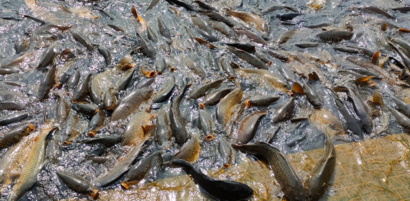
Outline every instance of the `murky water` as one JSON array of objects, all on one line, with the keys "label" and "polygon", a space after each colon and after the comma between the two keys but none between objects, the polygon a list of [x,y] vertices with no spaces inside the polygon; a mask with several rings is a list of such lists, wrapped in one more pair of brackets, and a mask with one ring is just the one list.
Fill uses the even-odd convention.
[{"label": "murky water", "polygon": [[[251,143],[261,141],[269,142],[286,155],[323,148],[326,133],[335,145],[360,141],[405,132],[388,110],[371,102],[374,91],[381,93],[385,106],[397,107],[391,98],[392,94],[410,104],[408,88],[387,83],[385,79],[373,79],[374,85],[356,87],[358,95],[372,111],[372,133],[363,133],[364,139],[347,128],[348,124],[338,108],[332,94],[326,89],[353,84],[354,80],[367,75],[339,72],[355,66],[345,58],[350,54],[370,61],[371,57],[361,54],[351,54],[335,50],[334,47],[352,46],[365,48],[373,52],[380,51],[381,55],[379,62],[381,69],[385,71],[395,80],[401,79],[389,64],[403,60],[387,43],[388,38],[399,38],[407,42],[410,34],[397,28],[410,29],[409,15],[390,9],[409,5],[399,1],[326,1],[313,9],[311,5],[322,2],[278,1],[252,0],[210,1],[206,2],[225,14],[227,9],[238,11],[252,12],[266,20],[268,29],[264,32],[257,30],[255,26],[232,16],[227,16],[235,25],[249,30],[264,38],[266,45],[254,43],[244,35],[229,37],[211,28],[211,24],[216,22],[200,12],[188,11],[184,8],[161,1],[151,9],[146,11],[150,1],[47,1],[22,0],[16,1],[0,1],[0,68],[14,67],[19,72],[0,76],[0,91],[2,98],[7,91],[17,94],[20,102],[26,102],[25,111],[29,113],[27,120],[38,129],[43,125],[44,111],[48,118],[55,118],[57,98],[51,94],[71,92],[64,87],[60,89],[54,87],[49,98],[42,102],[38,101],[37,94],[46,71],[36,70],[45,51],[52,45],[56,54],[69,49],[74,57],[68,61],[56,56],[55,61],[58,76],[65,72],[70,76],[77,70],[80,74],[80,83],[89,74],[97,75],[114,69],[124,56],[131,54],[130,63],[137,66],[124,90],[117,90],[115,94],[119,102],[127,95],[151,79],[156,79],[150,85],[156,94],[161,90],[170,78],[174,78],[177,86],[188,83],[192,84],[188,92],[211,81],[223,78],[223,82],[219,88],[240,86],[244,94],[231,117],[233,121],[224,127],[217,120],[217,105],[206,106],[205,110],[212,116],[214,140],[205,141],[205,133],[198,128],[199,103],[204,102],[204,96],[197,99],[182,98],[180,109],[188,133],[199,140],[201,150],[198,158],[194,164],[195,168],[216,172],[224,165],[218,149],[219,140],[224,137],[234,144],[237,137],[240,123],[244,117],[256,111],[267,111],[266,116],[261,119]],[[72,198],[90,198],[69,189],[58,177],[55,172],[61,170],[75,173],[90,181],[110,171],[119,158],[125,155],[126,149],[119,144],[107,148],[100,144],[89,145],[82,142],[87,136],[89,117],[79,113],[79,120],[74,126],[79,135],[68,145],[61,145],[61,152],[56,161],[47,160],[38,176],[33,188],[23,196],[20,200],[56,200]],[[236,73],[236,81],[230,81],[221,67],[221,58],[235,63],[242,68],[254,68],[251,64],[239,58],[227,49],[225,43],[252,43],[269,61],[268,71],[291,86],[295,82],[309,85],[321,100],[322,109],[314,109],[305,96],[295,95],[295,110],[290,121],[271,123],[276,109],[291,98],[287,93],[274,87],[267,81],[257,76],[240,76]],[[160,188],[155,186],[157,180],[172,181],[172,177],[179,178],[186,173],[179,169],[156,167],[149,172],[143,181],[131,191],[138,194],[138,188],[147,188],[154,192]],[[173,139],[161,147],[151,137],[145,144],[135,162],[139,161],[156,150],[161,150],[164,158],[169,158],[182,148]],[[311,73],[307,63],[297,61],[291,56],[294,51],[317,57],[319,61],[308,59],[309,64],[316,66],[325,78],[318,81],[310,81],[295,70],[295,63]],[[352,39],[334,43],[325,43],[316,35],[327,29],[353,30]],[[167,67],[161,75],[149,79],[140,73],[139,67],[143,65],[154,66],[161,56],[170,67],[176,68],[174,73]],[[198,27],[193,25],[193,14],[208,23],[209,33],[219,40],[209,43],[217,47],[213,49],[196,41],[194,37],[205,38]],[[107,117],[103,126],[96,136],[117,135],[123,134],[129,118],[112,123]],[[100,189],[103,200],[118,199],[125,190],[121,188],[122,177],[108,186]],[[258,95],[278,95],[279,100],[267,106],[243,107],[244,101]],[[276,15],[296,12],[288,9],[280,9],[265,14],[261,12],[275,5],[285,5],[296,9],[302,14],[286,21],[280,20]],[[150,114],[158,115],[158,109],[162,106],[169,112],[171,97],[160,103],[145,102],[137,110],[142,111],[151,108]],[[233,170],[241,171],[242,166],[256,159],[252,156],[237,152]],[[150,57],[141,50],[141,40],[136,37],[138,32],[155,49],[155,56]],[[372,12],[364,12],[356,8],[374,5],[388,12],[394,19]],[[117,80],[125,74],[106,73],[103,90],[115,86],[109,79]],[[177,195],[179,189],[163,192],[163,199],[175,200],[187,198],[187,195]],[[79,33],[89,41],[94,50],[90,51],[73,37],[72,31]],[[290,56],[292,61],[285,62],[266,53],[271,50]],[[355,110],[346,93],[336,93],[351,112]],[[160,33],[158,22],[159,17],[170,33],[170,40]],[[112,62],[107,66],[107,59],[98,51],[98,46],[111,52]],[[9,185],[2,187],[1,199],[6,199],[13,187]],[[204,77],[188,66],[189,60],[206,73]],[[90,154],[107,158],[98,164],[89,159]],[[282,196],[279,188],[274,196],[252,196],[253,200]],[[136,20],[130,12],[133,5],[144,22]],[[319,44],[315,47],[300,48],[295,45],[308,42]],[[0,117],[21,112],[1,110]],[[306,27],[328,22],[330,25],[320,28]],[[25,51],[17,52],[16,45],[26,44]],[[63,122],[54,124],[61,129],[70,126]],[[288,40],[283,40],[284,34],[295,31]],[[21,86],[7,84],[6,81],[17,81]],[[241,181],[240,177],[218,178]],[[382,24],[387,24],[387,31],[381,31]],[[9,149],[2,149],[0,156],[4,156]],[[68,137],[62,135],[58,141],[63,142]],[[113,189],[118,192],[110,197],[109,192]],[[335,194],[331,189],[326,195],[330,197]],[[284,74],[291,74],[292,80],[288,80]],[[172,96],[179,94],[179,90],[173,90]],[[195,196],[201,197],[198,191],[194,191]],[[64,94],[69,102],[71,95]],[[196,3],[188,2],[198,9]],[[70,115],[78,114],[72,109]],[[107,116],[111,115],[112,111],[107,111]],[[3,132],[8,126],[2,126]],[[354,114],[356,120],[361,118]]]}]

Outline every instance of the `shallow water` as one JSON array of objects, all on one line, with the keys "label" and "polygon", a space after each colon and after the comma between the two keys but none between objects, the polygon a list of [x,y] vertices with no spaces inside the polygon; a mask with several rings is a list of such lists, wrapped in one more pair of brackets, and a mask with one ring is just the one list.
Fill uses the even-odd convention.
[{"label": "shallow water", "polygon": [[[138,13],[157,36],[156,42],[150,41],[158,56],[162,56],[168,64],[177,69],[174,73],[166,69],[162,75],[157,75],[151,86],[156,94],[171,76],[192,84],[190,90],[211,81],[227,77],[221,69],[219,63],[221,58],[237,63],[242,68],[254,68],[252,65],[240,59],[225,48],[224,42],[250,42],[248,38],[239,35],[237,40],[228,37],[213,29],[211,33],[220,40],[212,43],[216,48],[210,49],[194,40],[193,36],[202,38],[191,21],[191,15],[195,14],[208,23],[210,19],[203,14],[172,6],[180,12],[179,17],[175,15],[168,2],[160,1],[153,9],[146,11],[150,1],[56,1],[42,1],[18,1],[1,1],[0,6],[0,36],[3,40],[0,46],[0,68],[24,54],[24,60],[13,66],[19,69],[19,73],[8,75],[0,75],[0,81],[21,81],[26,85],[20,88],[1,83],[0,90],[22,93],[28,106],[25,110],[30,113],[28,120],[38,128],[43,124],[43,114],[46,110],[49,119],[55,117],[56,98],[52,96],[43,102],[39,102],[36,96],[41,81],[46,72],[35,70],[43,53],[50,45],[55,44],[55,52],[59,53],[69,47],[75,56],[71,65],[58,59],[57,69],[66,67],[69,74],[79,69],[82,81],[88,73],[97,74],[114,68],[123,57],[131,52],[132,63],[154,65],[156,59],[147,57],[138,51],[140,44],[136,37],[136,32],[140,32],[147,40],[147,32],[133,17],[130,11],[133,4]],[[335,46],[358,46],[390,56],[400,61],[400,57],[388,46],[383,45],[382,35],[409,40],[409,34],[400,32],[395,28],[389,28],[384,33],[380,29],[382,23],[390,23],[403,28],[410,28],[407,14],[389,9],[405,6],[407,2],[387,1],[328,1],[317,11],[307,6],[306,2],[295,1],[234,0],[230,1],[206,1],[222,12],[226,6],[233,10],[253,12],[267,21],[269,30],[265,36],[268,45],[264,46],[254,43],[258,50],[279,50],[304,52],[324,59],[323,52],[328,51],[331,56],[330,61],[325,64],[312,61],[323,73],[328,81],[321,80],[310,84],[324,103],[322,110],[334,116],[337,122],[328,122],[303,120],[295,123],[288,121],[272,124],[272,116],[275,109],[287,101],[291,96],[274,88],[268,83],[257,77],[250,78],[237,76],[237,81],[244,93],[242,101],[256,95],[279,95],[280,99],[267,107],[257,107],[245,108],[233,125],[224,127],[216,121],[216,105],[205,108],[212,115],[215,140],[205,141],[205,135],[198,127],[198,103],[202,102],[203,98],[187,100],[185,97],[179,107],[189,134],[198,138],[201,145],[201,152],[194,166],[203,170],[216,171],[223,165],[218,149],[219,138],[225,137],[234,143],[241,119],[252,112],[264,110],[269,111],[261,121],[251,142],[269,141],[286,155],[291,154],[302,154],[306,151],[318,149],[324,147],[325,131],[330,136],[335,145],[355,142],[360,143],[361,139],[346,128],[346,122],[338,110],[331,95],[325,92],[325,88],[348,84],[358,77],[350,75],[342,75],[337,71],[354,65],[344,59],[351,54],[333,50]],[[79,194],[67,188],[58,178],[54,171],[63,170],[76,173],[91,181],[100,175],[107,173],[125,152],[122,146],[118,144],[106,149],[101,145],[87,145],[80,141],[90,137],[86,136],[89,118],[80,114],[80,119],[75,128],[80,134],[70,145],[61,147],[62,153],[56,163],[47,162],[37,177],[37,182],[29,192],[25,194],[21,200],[55,200],[73,198],[90,198],[85,195]],[[390,96],[394,95],[409,103],[409,89],[388,85],[384,80],[374,79],[376,86],[359,88],[360,96],[363,100],[369,100],[375,90],[382,94],[385,105],[396,107]],[[392,134],[405,132],[390,113],[376,105],[375,109],[383,114],[373,118],[373,133],[364,134],[364,141]],[[112,54],[112,63],[107,66],[104,58],[97,50],[89,51],[72,37],[69,31],[62,31],[55,28],[42,32],[38,31],[45,25],[23,16],[29,15],[59,26],[73,26],[69,29],[77,31],[90,41],[92,45],[107,48]],[[328,29],[337,28],[345,30],[347,24],[353,26],[353,38],[337,43],[324,43],[316,35],[322,32],[321,28],[309,29],[304,26],[330,22]],[[171,176],[181,178],[184,172],[179,169],[167,168],[163,170],[157,168],[150,171],[144,181],[136,188],[148,188],[151,192],[157,192],[158,188],[151,186],[158,180],[172,181]],[[167,146],[159,147],[151,137],[146,144],[136,160],[140,160],[156,150],[162,150],[165,158],[176,153],[181,147],[172,140]],[[308,118],[318,111],[313,108],[304,96],[297,96],[293,118]],[[294,12],[283,9],[264,15],[260,12],[273,5],[284,5],[294,7],[302,14],[284,24],[275,15]],[[270,72],[283,79],[279,69],[281,67],[293,74],[295,82],[306,83],[307,79],[293,73],[291,66],[278,59],[266,55],[272,63],[269,67]],[[108,117],[97,136],[122,134],[130,118],[116,122],[110,122]],[[149,79],[141,75],[137,68],[126,90],[117,91],[117,99],[121,100],[141,83]],[[377,6],[396,18],[388,19],[378,14],[364,13],[352,8],[365,6]],[[119,199],[108,194],[113,189],[120,192],[117,196],[126,191],[120,188],[121,177],[110,186],[100,189],[102,199]],[[237,152],[237,159],[232,171],[244,171],[241,167],[253,161],[254,157]],[[206,78],[202,79],[187,67],[185,58],[189,58],[206,73]],[[172,42],[160,35],[157,21],[159,15],[171,34]],[[162,192],[164,199],[175,200],[184,198],[180,190]],[[237,18],[230,16],[236,27],[245,27],[260,35],[264,35],[251,26]],[[278,187],[270,193],[266,193],[266,197],[251,197],[255,200],[267,200],[282,196]],[[29,45],[27,50],[17,54],[14,46],[17,40],[26,40]],[[91,154],[107,156],[108,160],[100,164],[87,160],[86,156]],[[150,102],[141,105],[139,111],[149,107],[153,108],[151,113],[155,114],[160,105],[169,106],[172,101],[168,100],[153,107]],[[277,43],[279,37],[284,33],[291,30],[298,30],[287,42],[281,44]],[[344,135],[336,135],[337,130],[327,130],[327,125],[332,125],[342,123]],[[295,43],[318,42],[319,46],[305,49],[296,47]],[[345,93],[338,93],[350,110],[354,111]],[[338,196],[338,192],[331,188],[326,194],[325,199]],[[12,187],[5,187],[0,199],[5,199]],[[192,181],[188,193],[202,198],[198,190],[192,191]],[[233,173],[227,178],[223,177],[218,178],[243,181]],[[235,87],[235,83],[225,79],[223,86]],[[15,111],[0,111],[0,116],[18,113]],[[112,24],[122,28],[124,32],[113,29],[107,24]],[[8,149],[2,149],[0,157],[6,153]],[[299,172],[298,176],[303,180],[304,173]],[[212,63],[208,58],[209,54],[214,58]],[[51,91],[66,92],[55,88]],[[387,63],[382,67],[388,71]],[[337,149],[337,155],[344,155]],[[253,188],[263,189],[255,184]],[[61,136],[60,142],[67,136]],[[131,195],[127,199],[135,199]],[[367,56],[359,55],[369,60]],[[66,126],[55,124],[62,128]],[[274,177],[271,171],[269,177]],[[64,11],[66,7],[70,12]]]}]

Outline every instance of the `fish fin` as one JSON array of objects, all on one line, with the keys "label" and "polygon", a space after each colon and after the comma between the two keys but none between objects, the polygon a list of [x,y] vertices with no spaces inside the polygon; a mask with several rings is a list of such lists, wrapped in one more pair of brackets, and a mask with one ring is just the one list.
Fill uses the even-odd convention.
[{"label": "fish fin", "polygon": [[319,77],[316,72],[311,72],[313,73],[308,74],[308,78],[309,80],[313,80],[317,81],[320,80]]},{"label": "fish fin", "polygon": [[304,95],[303,87],[297,82],[294,82],[293,87],[292,85],[292,90],[297,93],[301,95]]},{"label": "fish fin", "polygon": [[239,68],[241,67],[237,64],[233,62],[230,63],[231,67],[235,69]]},{"label": "fish fin", "polygon": [[381,30],[384,31],[388,30],[387,29],[387,24],[385,23],[384,22],[381,26]]},{"label": "fish fin", "polygon": [[95,199],[98,198],[99,192],[99,190],[95,189],[94,189],[88,194],[93,198],[91,199]]},{"label": "fish fin", "polygon": [[121,182],[121,186],[127,190],[129,190],[129,186],[128,186],[127,182],[123,181]]},{"label": "fish fin", "polygon": [[397,29],[401,32],[410,33],[410,30],[403,28],[402,28]]},{"label": "fish fin", "polygon": [[371,59],[371,61],[373,64],[377,64],[379,62],[377,62],[379,58],[380,52],[378,51],[376,52],[375,52]]},{"label": "fish fin", "polygon": [[135,7],[134,4],[131,9],[131,13],[133,14],[134,18],[138,19],[138,15]]},{"label": "fish fin", "polygon": [[146,125],[142,126],[142,128],[144,132],[144,136],[148,137],[152,134],[156,127],[156,125],[154,124],[150,125]]},{"label": "fish fin", "polygon": [[355,80],[356,85],[357,84],[364,83],[368,81],[375,76],[365,76],[367,77],[362,77]]},{"label": "fish fin", "polygon": [[381,106],[382,108],[384,104],[383,102],[383,98],[382,95],[378,92],[377,91],[373,91],[373,98],[372,102],[376,104]]}]

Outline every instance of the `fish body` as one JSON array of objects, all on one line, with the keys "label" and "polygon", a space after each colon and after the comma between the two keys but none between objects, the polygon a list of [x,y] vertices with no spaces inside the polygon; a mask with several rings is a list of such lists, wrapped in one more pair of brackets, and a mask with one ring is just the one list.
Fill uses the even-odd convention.
[{"label": "fish body", "polygon": [[155,125],[150,125],[149,122],[151,120],[155,117],[145,111],[140,111],[131,116],[131,118],[125,129],[125,131],[122,137],[122,145],[133,145],[139,143],[152,135],[155,128]]},{"label": "fish body", "polygon": [[232,91],[223,98],[222,99],[219,103],[217,109],[216,117],[217,117],[218,122],[222,124],[222,125],[226,125],[229,121],[233,112],[234,107],[238,104],[241,99],[242,99],[243,93],[240,87],[239,87]]},{"label": "fish body", "polygon": [[146,88],[137,89],[133,91],[122,100],[121,102],[115,109],[111,116],[111,121],[115,121],[127,118],[130,115],[135,111],[137,110],[140,105],[146,101],[151,97],[153,93],[153,89],[150,87],[144,87]]},{"label": "fish body", "polygon": [[252,140],[254,136],[261,118],[266,115],[266,111],[258,111],[250,114],[245,117],[244,118],[240,123],[240,125],[238,131],[238,143],[242,144],[246,144]]},{"label": "fish body", "polygon": [[193,163],[196,161],[199,155],[200,151],[200,146],[198,140],[195,138],[197,137],[193,137],[185,143],[182,147],[172,158],[173,160],[177,159],[181,159],[186,161],[192,164]]},{"label": "fish body", "polygon": [[277,108],[276,109],[273,113],[272,120],[273,123],[277,123],[279,122],[288,120],[292,118],[294,109],[295,107],[294,98],[290,98],[289,100]]},{"label": "fish body", "polygon": [[286,158],[278,149],[269,144],[263,142],[259,142],[254,144],[248,145],[232,145],[234,148],[249,154],[260,155],[267,159],[269,163],[270,168],[274,173],[275,177],[279,184],[287,199],[291,201],[305,201],[305,194],[304,187]]}]

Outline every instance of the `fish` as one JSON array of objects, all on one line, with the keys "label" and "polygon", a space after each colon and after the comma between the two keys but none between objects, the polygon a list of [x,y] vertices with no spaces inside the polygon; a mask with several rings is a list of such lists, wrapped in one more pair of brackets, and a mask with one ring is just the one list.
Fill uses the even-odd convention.
[{"label": "fish", "polygon": [[389,19],[394,19],[391,15],[384,11],[376,7],[370,6],[369,7],[365,7],[359,8],[360,11],[368,13],[374,13],[379,14]]},{"label": "fish", "polygon": [[263,19],[257,15],[252,13],[249,13],[241,11],[235,11],[228,9],[227,8],[226,12],[232,16],[236,17],[247,23],[252,25],[252,24],[256,25],[256,29],[263,32],[266,32],[267,30],[266,20]]},{"label": "fish", "polygon": [[301,13],[286,13],[282,14],[279,14],[275,16],[280,20],[283,21],[291,20],[300,15],[304,15]]},{"label": "fish", "polygon": [[208,23],[198,16],[196,15],[192,15],[191,18],[192,23],[199,28],[206,32],[210,34],[211,32],[212,34],[212,29]]},{"label": "fish", "polygon": [[322,102],[320,98],[317,94],[311,87],[308,83],[305,83],[303,86],[303,90],[305,95],[306,95],[307,100],[316,108],[318,109],[322,107]]},{"label": "fish", "polygon": [[167,66],[166,62],[164,58],[160,56],[157,56],[157,58],[155,62],[155,68],[158,75],[162,75],[162,74],[165,70]]},{"label": "fish", "polygon": [[228,143],[224,137],[220,137],[222,138],[219,138],[218,150],[222,158],[223,162],[223,166],[224,168],[228,168],[235,162],[236,158],[236,153],[230,143]]},{"label": "fish", "polygon": [[208,32],[203,31],[200,29],[196,29],[196,33],[197,32],[204,38],[205,38],[206,41],[211,42],[215,42],[219,41],[219,39],[211,34],[207,33]]},{"label": "fish", "polygon": [[353,56],[349,56],[345,58],[348,61],[359,66],[361,66],[367,69],[367,70],[372,71],[376,73],[384,80],[388,83],[392,85],[397,85],[396,81],[386,72],[377,66],[373,64],[369,61],[365,61],[364,59],[357,57]]},{"label": "fish", "polygon": [[39,129],[38,134],[36,134],[37,137],[33,146],[27,158],[27,160],[16,183],[14,184],[11,192],[9,195],[8,200],[14,201],[20,199],[26,192],[30,190],[37,180],[37,176],[41,169],[44,164],[45,160],[46,145],[47,143],[46,139],[49,133],[57,128],[53,126],[53,122],[49,122],[44,125]]},{"label": "fish", "polygon": [[196,99],[200,97],[205,95],[209,90],[216,88],[218,88],[224,80],[223,79],[219,79],[214,81],[197,88],[191,90],[189,94],[188,92],[188,97],[192,99]]},{"label": "fish", "polygon": [[153,89],[150,87],[144,87],[146,88],[142,88],[138,89],[138,88],[130,93],[130,94],[123,98],[119,105],[115,108],[111,116],[111,121],[116,121],[127,118],[130,115],[135,111],[137,110],[140,105],[150,99],[153,93]]},{"label": "fish", "polygon": [[231,181],[214,180],[200,172],[194,169],[192,165],[185,161],[180,159],[178,160],[172,160],[171,163],[177,166],[181,166],[186,173],[191,175],[191,176],[199,186],[200,186],[208,193],[218,199],[227,200],[240,200],[248,198],[253,195],[253,191],[250,187],[245,184],[237,182]]},{"label": "fish", "polygon": [[96,137],[85,139],[81,142],[88,144],[93,144],[98,143],[103,145],[107,147],[111,147],[120,142],[121,142],[122,138],[120,135],[110,135],[106,136]]},{"label": "fish", "polygon": [[79,134],[79,132],[76,128],[76,124],[77,124],[79,119],[78,115],[74,114],[71,114],[70,116],[65,123],[65,124],[63,128],[60,133],[60,134],[64,136],[65,139],[64,144],[67,145],[71,143]]},{"label": "fish", "polygon": [[238,130],[238,137],[237,142],[240,144],[246,144],[252,140],[254,136],[258,126],[261,118],[266,115],[267,111],[256,111],[244,117],[242,121],[240,122]]},{"label": "fish", "polygon": [[115,108],[117,104],[117,100],[115,94],[115,90],[114,88],[110,88],[104,93],[103,98],[103,105],[106,110],[111,111]]},{"label": "fish", "polygon": [[131,147],[129,152],[117,161],[116,162],[114,166],[107,173],[100,176],[95,179],[91,182],[97,189],[100,188],[107,186],[116,180],[128,170],[133,162],[139,154],[143,145],[147,139],[146,139]]},{"label": "fish", "polygon": [[140,111],[132,115],[130,120],[126,127],[122,137],[122,143],[120,143],[124,146],[137,144],[145,140],[152,135],[156,127],[156,125],[155,124],[151,124],[148,122],[154,118],[154,116],[145,111]]},{"label": "fish", "polygon": [[322,40],[326,42],[339,42],[343,40],[349,40],[352,38],[353,34],[353,33],[349,31],[337,30],[330,30],[318,34],[317,36]]},{"label": "fish", "polygon": [[268,68],[268,66],[263,62],[254,56],[245,51],[228,46],[227,45],[227,49],[243,60],[247,62],[255,67],[259,69],[263,69],[267,70]]},{"label": "fish", "polygon": [[57,94],[58,100],[58,101],[56,109],[56,121],[61,124],[63,124],[66,120],[69,115],[70,111],[70,107],[63,95],[60,93]]},{"label": "fish", "polygon": [[76,111],[87,116],[91,117],[99,111],[99,110],[98,106],[92,103],[84,102],[77,102],[72,104],[71,103],[71,108]]},{"label": "fish", "polygon": [[213,91],[206,95],[201,103],[199,103],[200,108],[201,107],[205,107],[206,105],[213,106],[211,105],[216,105],[223,97],[230,93],[233,89],[231,88],[223,88],[221,89],[217,89]]},{"label": "fish", "polygon": [[175,87],[175,82],[173,77],[171,77],[165,82],[164,83],[162,87],[157,93],[153,99],[153,103],[159,103],[168,100],[172,92]]},{"label": "fish", "polygon": [[151,169],[157,166],[161,166],[163,163],[163,159],[160,151],[155,151],[155,152],[149,155],[145,158],[140,161],[136,164],[129,168],[129,169],[124,179],[121,183],[121,186],[128,190],[130,186],[137,184],[143,179],[150,169]]},{"label": "fish", "polygon": [[256,95],[258,96],[253,96],[252,98],[245,100],[245,103],[246,107],[261,106],[268,106],[274,102],[276,102],[280,98],[279,96],[265,95]]},{"label": "fish", "polygon": [[370,113],[368,108],[365,104],[363,100],[361,99],[360,98],[356,91],[352,89],[347,87],[347,88],[342,87],[338,87],[334,89],[337,91],[347,91],[352,102],[354,107],[354,109],[358,117],[360,118],[362,127],[365,131],[366,133],[371,134],[373,129],[373,122],[371,118],[369,113]]},{"label": "fish", "polygon": [[406,12],[410,11],[410,7],[404,6],[406,7],[404,7],[391,8],[392,10],[399,11],[403,13],[407,13]]},{"label": "fish", "polygon": [[92,74],[88,74],[79,85],[74,92],[73,97],[72,96],[71,102],[75,103],[76,102],[83,101],[89,93],[90,89],[89,91],[90,81]]},{"label": "fish", "polygon": [[[300,48],[307,48],[316,47],[320,44],[319,43],[313,42],[300,42],[302,43],[297,43],[294,45]],[[335,49],[338,47],[334,47]]]},{"label": "fish", "polygon": [[22,112],[24,113],[16,113],[8,115],[7,115],[0,117],[0,126],[6,126],[10,124],[12,124],[16,122],[19,122],[27,118],[28,118],[29,114],[26,112]]},{"label": "fish", "polygon": [[56,45],[54,44],[53,44],[46,49],[41,57],[40,61],[36,69],[42,69],[46,67],[50,64],[52,64],[54,59],[56,55],[54,49]]},{"label": "fish", "polygon": [[95,189],[94,188],[93,186],[89,181],[82,177],[78,175],[71,173],[58,170],[60,171],[56,171],[56,173],[60,180],[65,184],[71,189],[79,193],[90,195],[92,199],[97,199],[99,190]]},{"label": "fish", "polygon": [[198,128],[205,134],[205,138],[208,142],[209,141],[213,139],[213,127],[212,118],[210,114],[204,109],[206,108],[203,108],[199,110],[198,117]]},{"label": "fish", "polygon": [[152,0],[148,7],[146,8],[145,12],[146,12],[154,7],[158,4],[159,0]]},{"label": "fish", "polygon": [[295,109],[295,105],[294,98],[290,98],[289,100],[274,110],[276,111],[273,112],[272,118],[271,118],[273,123],[277,123],[279,122],[288,120],[292,118],[294,109]]},{"label": "fish", "polygon": [[142,64],[139,69],[140,69],[141,74],[142,74],[147,77],[149,78],[157,76],[156,75],[156,73],[154,69],[150,66],[146,64]]},{"label": "fish", "polygon": [[391,97],[396,104],[397,109],[403,114],[410,118],[410,105],[396,97],[391,95],[390,97]]},{"label": "fish", "polygon": [[247,52],[253,54],[256,52],[256,49],[255,45],[247,43],[226,43],[226,45],[231,46],[236,48]]},{"label": "fish", "polygon": [[75,31],[71,30],[70,32],[75,40],[77,41],[86,47],[89,51],[93,51],[94,49],[94,47],[92,46],[90,41],[84,37],[79,33]]},{"label": "fish", "polygon": [[323,195],[329,187],[329,183],[332,177],[335,170],[336,162],[336,152],[334,147],[332,143],[329,139],[326,139],[326,144],[325,151],[324,155],[313,169],[309,178],[305,183],[306,194],[306,200],[319,200]]},{"label": "fish", "polygon": [[161,146],[165,144],[171,140],[172,134],[171,130],[169,126],[170,122],[169,123],[168,110],[169,109],[167,106],[163,105],[160,109],[158,113],[158,115],[156,119],[156,123],[157,127],[154,138],[156,143]]},{"label": "fish", "polygon": [[393,108],[387,106],[387,107],[391,113],[395,118],[398,124],[402,127],[407,131],[409,131],[410,129],[410,118],[407,117],[407,116]]},{"label": "fish", "polygon": [[217,11],[217,9],[206,3],[202,1],[198,0],[194,0],[194,4],[195,3],[200,7],[206,10],[213,11]]},{"label": "fish", "polygon": [[[345,134],[345,130],[342,122],[333,114],[328,110],[321,108],[310,113],[309,116],[309,122],[311,122],[316,128],[325,133],[331,138],[335,135],[343,135]],[[332,131],[329,128],[335,131],[334,132],[330,132]],[[355,133],[359,135],[362,133],[360,132],[361,133]],[[361,127],[360,130],[361,131]]]},{"label": "fish", "polygon": [[225,23],[221,22],[216,22],[213,21],[209,22],[210,26],[215,30],[221,33],[230,38],[236,39],[236,35],[233,29]]},{"label": "fish", "polygon": [[179,88],[179,94],[175,97],[172,98],[171,107],[169,114],[170,120],[170,126],[172,133],[172,134],[175,138],[177,144],[182,145],[188,140],[188,135],[187,131],[185,127],[185,123],[180,112],[180,108],[179,106],[183,97],[184,97],[184,94],[186,91],[190,86],[189,84],[184,84],[186,85],[182,87],[184,88]]},{"label": "fish", "polygon": [[243,94],[242,89],[239,87],[232,91],[223,98],[222,98],[217,107],[216,117],[218,122],[224,126],[228,123],[230,119],[235,107],[239,102],[242,98]]},{"label": "fish", "polygon": [[273,88],[283,92],[289,92],[288,86],[285,80],[284,80],[278,76],[272,73],[267,70],[261,69],[238,68],[236,71],[239,76],[245,77],[252,76],[256,76],[256,79],[260,80],[261,83],[266,82],[270,83],[269,84],[268,86],[272,86]]},{"label": "fish", "polygon": [[0,132],[0,150],[6,148],[7,148],[19,142],[23,137],[28,135],[34,128],[34,125],[30,123],[26,124],[24,124],[20,126]]},{"label": "fish", "polygon": [[194,62],[191,58],[187,57],[186,56],[183,60],[186,66],[195,74],[202,79],[205,79],[206,77],[206,73],[200,65],[197,64],[199,63]]},{"label": "fish", "polygon": [[191,135],[191,139],[188,140],[177,153],[172,156],[172,160],[174,160],[178,159],[186,161],[192,164],[196,161],[199,155],[200,151],[200,145],[196,137],[192,136]]},{"label": "fish", "polygon": [[112,58],[111,54],[109,50],[103,47],[99,46],[98,49],[99,53],[102,55],[103,55],[106,65],[107,66],[111,65],[112,59]]},{"label": "fish", "polygon": [[171,40],[171,35],[170,31],[167,27],[162,21],[160,17],[158,17],[157,22],[158,20],[158,25],[159,31],[161,34],[162,35],[169,40]]},{"label": "fish", "polygon": [[227,26],[232,27],[234,26],[234,23],[230,20],[224,17],[218,13],[217,13],[213,11],[202,11],[201,13],[204,15],[208,16],[211,19],[215,21],[221,22],[226,24]]},{"label": "fish", "polygon": [[94,137],[95,135],[100,129],[103,126],[106,114],[104,111],[104,110],[99,109],[98,111],[91,119],[88,126],[88,130],[87,135],[91,137]]},{"label": "fish", "polygon": [[234,28],[234,32],[239,36],[245,35],[250,41],[264,45],[267,45],[266,41],[260,36],[251,31],[248,30],[243,28]]},{"label": "fish", "polygon": [[81,76],[79,71],[77,70],[75,70],[70,77],[67,82],[67,83],[66,87],[67,85],[68,90],[73,91],[74,91],[75,88],[78,84],[80,77]]},{"label": "fish", "polygon": [[176,0],[166,0],[168,3],[179,6],[183,7],[189,11],[196,11],[195,7],[194,9],[193,6],[182,1]]},{"label": "fish", "polygon": [[38,92],[38,98],[41,102],[42,101],[47,97],[49,92],[53,86],[54,86],[55,82],[56,66],[54,64],[47,72],[43,80],[40,84],[40,86]]},{"label": "fish", "polygon": [[301,200],[305,200],[306,196],[303,185],[290,165],[289,162],[283,154],[278,149],[267,143],[261,142],[256,143],[247,145],[242,145],[232,144],[233,148],[237,149],[243,152],[254,155],[260,155],[267,159],[270,169],[274,172],[275,178],[279,184],[287,199],[291,201]]},{"label": "fish", "polygon": [[273,6],[272,6],[263,11],[262,12],[263,16],[264,15],[268,14],[277,10],[286,9],[290,10],[294,12],[298,12],[299,11],[295,8],[289,6],[275,5]]},{"label": "fish", "polygon": [[227,76],[229,81],[230,80],[234,80],[236,79],[235,75],[235,71],[234,71],[229,62],[227,59],[222,57],[219,62],[222,70]]}]

